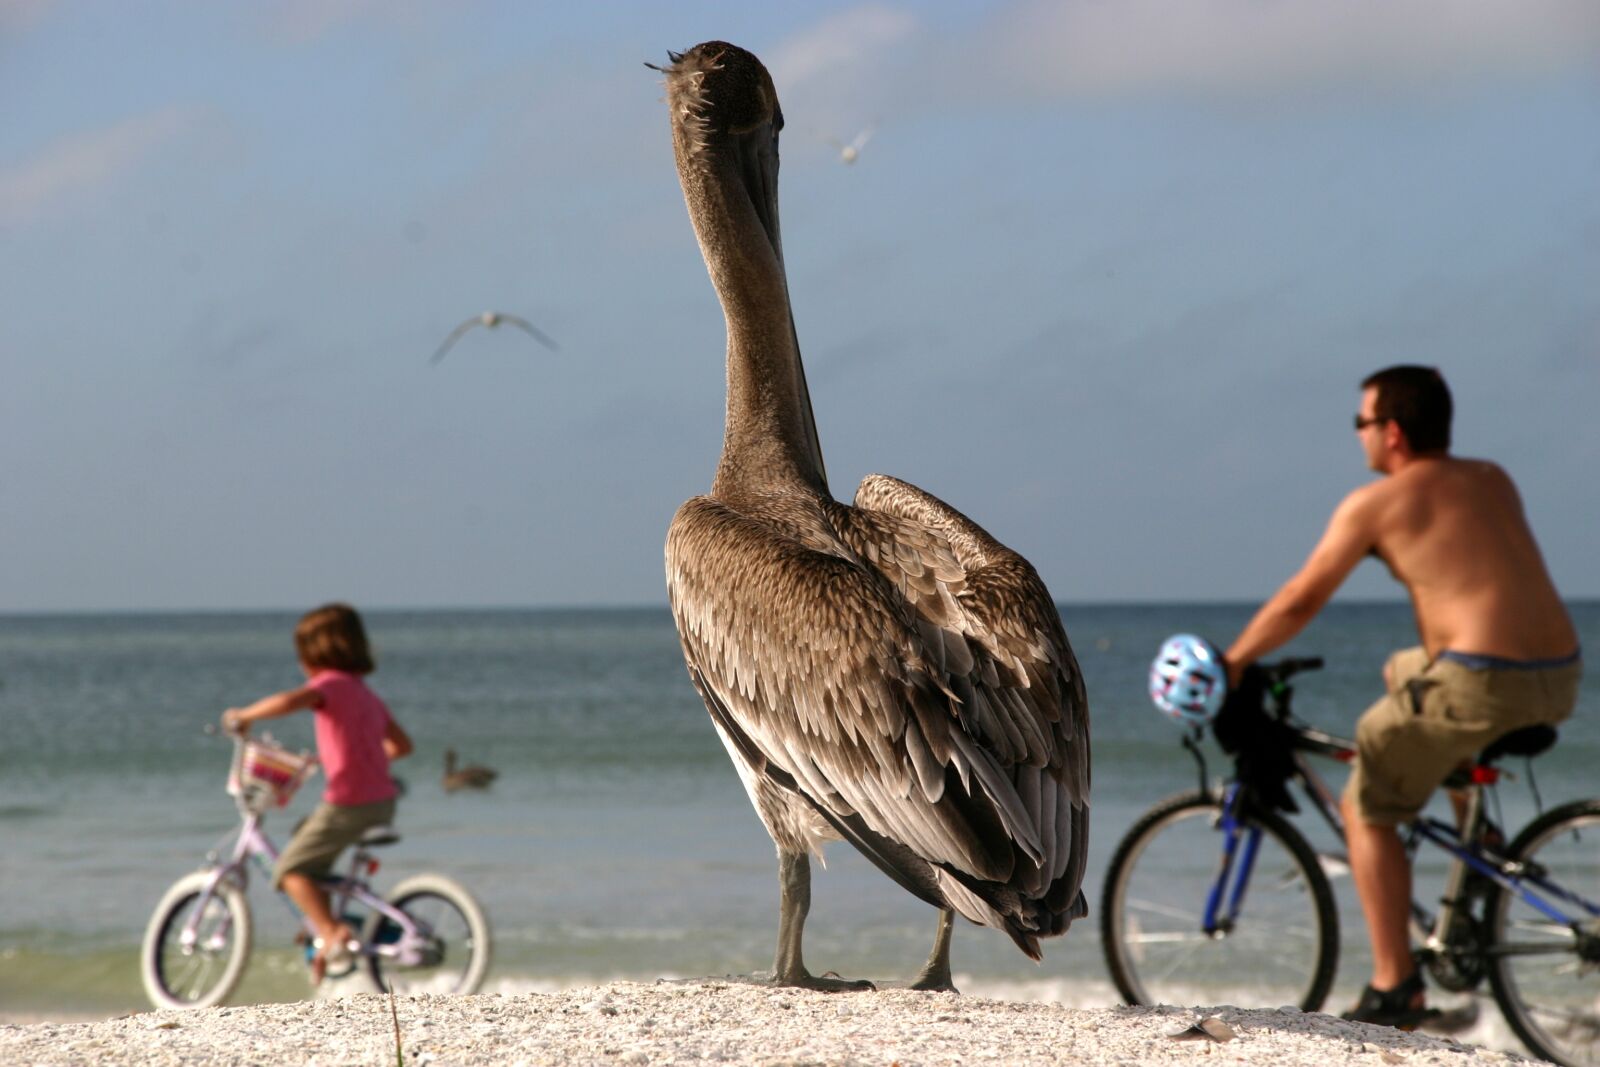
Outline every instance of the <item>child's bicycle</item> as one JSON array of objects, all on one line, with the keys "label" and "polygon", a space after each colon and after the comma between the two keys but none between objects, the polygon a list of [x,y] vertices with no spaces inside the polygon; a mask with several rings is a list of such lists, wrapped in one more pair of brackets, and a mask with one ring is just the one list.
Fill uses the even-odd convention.
[{"label": "child's bicycle", "polygon": [[[1338,804],[1305,755],[1350,761],[1354,745],[1293,719],[1289,677],[1321,667],[1321,659],[1291,659],[1263,668],[1266,700],[1258,718],[1229,733],[1253,739],[1252,752],[1236,756],[1234,775],[1217,787],[1208,782],[1198,726],[1183,742],[1199,763],[1200,789],[1167,798],[1141,817],[1118,844],[1107,872],[1100,908],[1102,943],[1112,978],[1128,1004],[1191,1003],[1199,990],[1226,979],[1238,1005],[1321,1007],[1333,980],[1339,949],[1338,915],[1327,874],[1348,872],[1343,855],[1318,853],[1282,814],[1285,779],[1295,784],[1342,841]],[[1600,1063],[1600,799],[1579,800],[1542,813],[1506,845],[1483,810],[1502,772],[1494,764],[1507,755],[1534,757],[1554,744],[1555,729],[1535,726],[1501,737],[1445,785],[1467,791],[1464,831],[1435,818],[1418,818],[1405,832],[1408,857],[1425,840],[1452,856],[1436,914],[1414,900],[1412,912],[1418,959],[1438,988],[1471,993],[1485,982],[1511,1028],[1537,1056],[1568,1065]],[[1282,762],[1261,759],[1263,737]]]},{"label": "child's bicycle", "polygon": [[[314,757],[281,749],[265,737],[259,740],[237,737],[228,787],[242,818],[231,844],[209,853],[206,866],[178,880],[164,895],[148,923],[139,959],[145,993],[157,1007],[194,1008],[220,1004],[234,991],[248,963],[252,945],[252,916],[246,890],[252,860],[268,875],[279,853],[260,825],[267,807],[283,807],[314,767]],[[481,907],[465,889],[446,877],[427,873],[403,880],[385,900],[365,881],[379,866],[371,851],[400,840],[389,827],[375,827],[354,848],[348,875],[324,879],[332,909],[358,935],[349,945],[349,963],[325,975],[339,979],[363,968],[379,990],[470,994],[479,988],[491,962],[490,926]],[[299,912],[307,961],[311,961],[313,928]]]}]

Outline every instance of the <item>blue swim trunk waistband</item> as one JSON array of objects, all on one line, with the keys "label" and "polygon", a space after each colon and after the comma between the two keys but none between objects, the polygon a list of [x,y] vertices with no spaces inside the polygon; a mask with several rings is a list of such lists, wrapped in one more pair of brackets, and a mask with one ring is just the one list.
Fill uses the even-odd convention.
[{"label": "blue swim trunk waistband", "polygon": [[1444,650],[1438,654],[1437,659],[1452,662],[1471,670],[1497,670],[1532,671],[1559,668],[1576,664],[1581,661],[1581,648],[1568,655],[1550,659],[1517,660],[1493,656]]}]

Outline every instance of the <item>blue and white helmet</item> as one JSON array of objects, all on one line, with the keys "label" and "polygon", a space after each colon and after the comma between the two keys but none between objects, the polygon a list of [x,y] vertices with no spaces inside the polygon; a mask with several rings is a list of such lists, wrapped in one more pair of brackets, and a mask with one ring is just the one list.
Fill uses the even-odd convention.
[{"label": "blue and white helmet", "polygon": [[1165,640],[1151,666],[1149,676],[1149,692],[1152,700],[1159,709],[1174,720],[1186,725],[1203,726],[1213,719],[1224,702],[1227,691],[1226,667],[1222,656],[1210,642],[1193,634],[1177,634]]}]

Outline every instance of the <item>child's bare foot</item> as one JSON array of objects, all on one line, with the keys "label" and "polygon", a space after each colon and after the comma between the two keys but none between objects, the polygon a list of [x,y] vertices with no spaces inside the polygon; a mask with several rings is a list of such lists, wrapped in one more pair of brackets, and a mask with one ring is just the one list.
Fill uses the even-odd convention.
[{"label": "child's bare foot", "polygon": [[313,943],[316,950],[310,964],[312,981],[315,986],[322,982],[330,965],[341,968],[347,965],[351,958],[349,943],[354,938],[354,934],[347,924],[339,923],[331,934],[316,939]]}]

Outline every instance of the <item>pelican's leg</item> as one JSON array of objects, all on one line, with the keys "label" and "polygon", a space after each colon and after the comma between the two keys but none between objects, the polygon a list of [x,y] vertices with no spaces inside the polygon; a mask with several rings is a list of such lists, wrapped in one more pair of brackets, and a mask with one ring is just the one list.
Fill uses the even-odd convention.
[{"label": "pelican's leg", "polygon": [[910,989],[956,992],[951,974],[949,957],[953,927],[954,913],[952,909],[940,909],[934,945],[922,970],[910,984]]},{"label": "pelican's leg", "polygon": [[802,956],[803,927],[810,905],[810,878],[809,857],[805,852],[793,853],[779,849],[780,917],[778,942],[773,975],[774,984],[831,992],[874,989],[872,982],[813,976],[806,970]]}]

